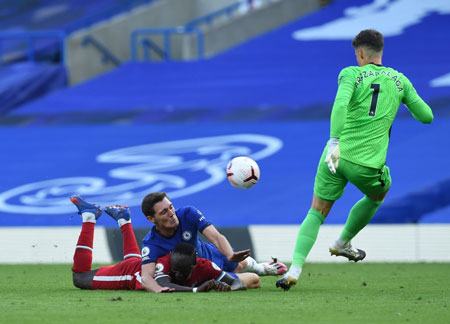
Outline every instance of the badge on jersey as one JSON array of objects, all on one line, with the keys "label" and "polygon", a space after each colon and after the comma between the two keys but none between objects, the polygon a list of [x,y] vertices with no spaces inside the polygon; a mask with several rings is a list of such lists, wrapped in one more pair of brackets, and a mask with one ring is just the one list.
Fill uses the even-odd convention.
[{"label": "badge on jersey", "polygon": [[182,234],[182,236],[183,240],[188,241],[192,238],[192,233],[189,231],[184,231]]}]

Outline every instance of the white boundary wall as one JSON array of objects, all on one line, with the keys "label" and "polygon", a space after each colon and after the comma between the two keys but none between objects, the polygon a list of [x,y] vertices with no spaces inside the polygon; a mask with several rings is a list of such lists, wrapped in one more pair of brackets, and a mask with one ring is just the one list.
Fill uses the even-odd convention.
[{"label": "white boundary wall", "polygon": [[[368,253],[365,261],[372,262],[450,262],[450,224],[422,224],[418,225],[369,225],[353,241],[354,246],[363,249]],[[0,227],[0,263],[72,263],[73,254],[81,227]],[[251,225],[249,230],[253,245],[253,255],[257,260],[266,261],[272,256],[277,257],[282,261],[290,261],[292,254],[299,225]],[[343,225],[322,225],[316,244],[308,258],[308,262],[348,262],[344,259],[329,256],[328,246],[337,238]],[[113,263],[105,227],[97,226],[95,230],[93,263]]]},{"label": "white boundary wall", "polygon": [[[74,251],[77,242],[81,227],[0,227],[0,263],[72,263]],[[112,263],[112,258],[108,244],[105,228],[96,226],[94,238],[94,256],[93,261],[99,263]]]},{"label": "white boundary wall", "polygon": [[[353,246],[365,250],[367,254],[365,261],[372,262],[450,262],[450,224],[426,224],[412,225],[370,225],[363,229],[352,242]],[[259,260],[268,260],[271,256],[278,257],[282,262],[291,260],[297,233],[299,226],[276,226],[272,225],[266,226],[255,225],[249,227],[255,254]],[[328,248],[338,237],[343,225],[323,225],[320,230],[317,241],[308,257],[308,262],[348,262],[343,258],[331,257]]]}]

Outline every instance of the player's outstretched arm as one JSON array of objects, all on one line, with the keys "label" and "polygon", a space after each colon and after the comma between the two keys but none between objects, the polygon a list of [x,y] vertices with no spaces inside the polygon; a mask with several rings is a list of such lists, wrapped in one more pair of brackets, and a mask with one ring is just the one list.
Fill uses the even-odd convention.
[{"label": "player's outstretched arm", "polygon": [[153,277],[155,272],[155,263],[152,262],[147,264],[143,264],[141,270],[142,284],[146,291],[159,293],[164,292],[168,292],[172,291],[170,287],[168,287],[160,286]]},{"label": "player's outstretched arm", "polygon": [[218,281],[213,281],[213,290],[221,292],[227,292],[232,290],[232,287],[226,283]]},{"label": "player's outstretched arm", "polygon": [[191,287],[179,285],[171,282],[170,276],[166,274],[161,275],[156,277],[157,283],[162,286],[171,288],[173,292],[207,292],[211,290],[222,291],[230,291],[230,286],[224,283],[219,282],[212,279],[204,282],[197,287]]},{"label": "player's outstretched arm", "polygon": [[330,121],[330,139],[327,144],[327,152],[325,160],[331,172],[336,174],[336,169],[338,168],[340,155],[339,144],[339,139],[347,118],[347,111],[348,105],[352,97],[354,89],[354,74],[352,68],[346,68],[341,71],[338,80],[338,88],[332,109]]},{"label": "player's outstretched arm", "polygon": [[330,138],[334,138],[339,139],[341,133],[344,127],[347,117],[347,111],[348,105],[352,97],[354,89],[354,73],[351,68],[346,68],[341,71],[338,78],[338,87],[336,95],[332,109],[330,121]]},{"label": "player's outstretched arm", "polygon": [[431,109],[427,103],[419,96],[416,90],[410,81],[405,76],[404,85],[404,96],[401,101],[408,107],[408,109],[415,119],[423,123],[428,124],[432,122],[434,118],[433,113]]},{"label": "player's outstretched arm", "polygon": [[231,261],[239,262],[245,259],[250,255],[250,249],[234,252],[229,242],[226,237],[219,232],[213,225],[209,225],[203,230],[202,234],[212,243],[216,246],[219,251]]},{"label": "player's outstretched arm", "polygon": [[158,284],[163,287],[167,287],[171,288],[173,292],[194,292],[198,291],[198,288],[194,291],[195,290],[191,287],[179,285],[171,282],[169,275],[165,274],[164,274],[157,276],[155,279]]},{"label": "player's outstretched arm", "polygon": [[433,113],[431,109],[427,103],[422,100],[419,96],[418,100],[413,103],[407,105],[408,109],[411,113],[415,119],[423,123],[428,124],[432,122],[434,118]]}]

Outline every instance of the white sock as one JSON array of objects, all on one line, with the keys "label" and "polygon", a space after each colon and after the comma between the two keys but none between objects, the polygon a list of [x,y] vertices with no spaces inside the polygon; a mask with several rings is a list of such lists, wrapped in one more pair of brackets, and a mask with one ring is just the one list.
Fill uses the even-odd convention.
[{"label": "white sock", "polygon": [[335,241],[335,246],[341,248],[345,247],[349,242],[347,242],[339,238],[339,239]]},{"label": "white sock", "polygon": [[123,218],[119,218],[117,221],[117,222],[119,226],[120,227],[126,224],[131,223],[131,219],[127,220],[126,220]]},{"label": "white sock", "polygon": [[80,216],[82,216],[82,220],[83,222],[87,222],[96,223],[96,221],[95,214],[90,212],[85,212]]},{"label": "white sock", "polygon": [[251,272],[261,275],[265,274],[265,269],[262,263],[257,263],[257,261],[251,257],[247,257],[245,260],[247,264],[247,266],[243,269],[245,273],[246,272]]},{"label": "white sock", "polygon": [[292,277],[298,280],[302,271],[302,268],[300,267],[291,265],[290,269],[289,270],[286,274],[286,276]]}]

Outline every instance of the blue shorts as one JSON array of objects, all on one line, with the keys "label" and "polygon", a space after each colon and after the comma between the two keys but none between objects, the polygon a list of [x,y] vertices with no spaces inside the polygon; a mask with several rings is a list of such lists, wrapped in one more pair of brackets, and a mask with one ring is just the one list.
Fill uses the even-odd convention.
[{"label": "blue shorts", "polygon": [[207,242],[199,241],[197,245],[197,254],[198,256],[209,260],[215,263],[219,267],[223,270],[227,272],[234,272],[238,264],[237,262],[233,262],[228,260],[212,243]]}]

